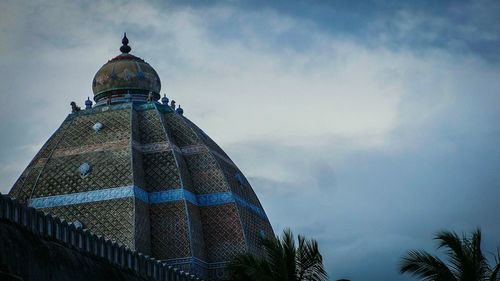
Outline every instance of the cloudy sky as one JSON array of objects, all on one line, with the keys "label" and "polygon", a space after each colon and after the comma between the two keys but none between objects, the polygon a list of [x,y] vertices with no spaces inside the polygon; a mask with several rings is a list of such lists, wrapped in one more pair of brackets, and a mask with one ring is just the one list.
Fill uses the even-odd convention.
[{"label": "cloudy sky", "polygon": [[410,248],[434,250],[433,235],[443,228],[465,233],[480,225],[484,234],[484,250],[494,251],[500,242],[500,1],[413,1],[409,4],[381,1],[272,1],[173,2],[69,1],[36,1],[2,0],[0,4],[0,192],[6,193],[34,155],[65,118],[73,100],[82,105],[87,96],[92,96],[91,81],[99,67],[117,54],[123,31],[127,32],[133,53],[147,60],[161,76],[164,92],[185,109],[185,115],[201,127],[224,148],[251,181],[277,233],[286,227],[319,241],[331,279],[348,278],[355,280],[415,280],[397,273],[399,258]]}]

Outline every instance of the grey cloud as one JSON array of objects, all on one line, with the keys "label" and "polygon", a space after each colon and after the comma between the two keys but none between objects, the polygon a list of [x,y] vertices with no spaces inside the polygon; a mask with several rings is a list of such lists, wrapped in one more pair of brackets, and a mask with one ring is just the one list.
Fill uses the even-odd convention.
[{"label": "grey cloud", "polygon": [[[187,116],[200,126],[224,148],[253,184],[277,232],[288,225],[296,232],[319,240],[332,279],[344,277],[354,280],[410,280],[396,272],[397,259],[409,248],[433,249],[432,234],[443,227],[467,232],[477,225],[483,226],[486,250],[500,245],[498,220],[500,132],[496,123],[500,116],[498,91],[500,67],[481,53],[458,53],[430,42],[451,27],[452,36],[469,37],[469,25],[477,28],[497,21],[488,17],[494,12],[478,6],[466,6],[477,14],[487,14],[482,20],[469,19],[454,30],[452,26],[460,17],[450,18],[452,6],[442,15],[418,11],[411,13],[411,7],[397,6],[370,14],[365,6],[353,7],[358,15],[351,15],[347,6],[335,10],[339,17],[328,23],[331,7],[323,9],[324,4],[309,8],[301,4],[282,10],[261,4],[258,9],[246,3],[214,4],[201,6],[172,3],[70,2],[43,5],[15,2],[1,2],[4,8],[0,21],[0,68],[10,70],[0,77],[0,91],[2,95],[0,154],[0,192],[6,192],[38,149],[68,114],[70,100],[81,102],[91,94],[91,80],[96,70],[117,52],[121,33],[128,30],[133,52],[149,61],[158,71],[167,94],[182,104]],[[493,42],[499,33],[492,27],[464,41]],[[416,36],[433,36],[426,46],[410,46],[402,41],[411,39],[412,32]],[[358,31],[376,21],[374,34],[370,36]],[[408,31],[392,32],[401,21],[409,21]],[[368,43],[371,36],[382,36],[376,43]],[[365,18],[359,24],[349,22]],[[429,7],[436,13],[440,7]]]},{"label": "grey cloud", "polygon": [[[277,231],[287,226],[299,232],[309,234],[320,241],[332,277],[337,278],[348,275],[355,280],[409,280],[396,273],[398,259],[410,248],[422,248],[434,251],[432,237],[437,230],[445,228],[459,231],[468,231],[478,225],[492,235],[485,238],[485,248],[492,249],[500,242],[497,235],[500,230],[497,223],[499,188],[499,176],[486,167],[499,167],[500,157],[498,153],[479,153],[475,150],[461,151],[467,147],[480,148],[483,144],[475,143],[474,139],[465,138],[458,140],[454,151],[442,151],[438,143],[444,141],[437,136],[429,143],[394,155],[390,152],[379,152],[367,151],[354,153],[346,157],[347,161],[332,166],[336,176],[336,188],[315,188],[314,183],[300,182],[291,185],[287,179],[280,181],[251,176],[250,180],[256,189]],[[306,146],[288,151],[292,158],[303,157],[303,164],[293,168],[285,163],[290,174],[299,174],[306,178],[318,177],[314,169],[308,170],[308,159],[318,159],[318,155],[311,155]],[[287,158],[272,152],[274,147],[268,147],[266,154],[267,161],[287,162]],[[251,153],[236,154],[236,161],[241,161]],[[497,142],[500,135],[496,135],[493,142]],[[484,164],[476,163],[484,160]]]}]

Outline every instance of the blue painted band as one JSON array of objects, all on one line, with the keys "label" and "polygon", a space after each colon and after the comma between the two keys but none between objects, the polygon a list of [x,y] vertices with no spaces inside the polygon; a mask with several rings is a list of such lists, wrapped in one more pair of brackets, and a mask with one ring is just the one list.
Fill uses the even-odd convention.
[{"label": "blue painted band", "polygon": [[230,203],[235,203],[246,208],[262,218],[267,220],[265,213],[262,209],[248,202],[235,194],[231,192],[227,192],[215,193],[196,195],[188,191],[183,188],[179,188],[156,192],[149,193],[137,186],[127,186],[123,187],[111,188],[84,192],[44,197],[29,199],[29,206],[36,208],[48,208],[66,205],[70,205],[95,202],[123,198],[134,197],[148,204],[157,204],[185,200],[197,206],[212,206]]},{"label": "blue painted band", "polygon": [[59,206],[64,205],[68,205],[93,202],[100,201],[130,197],[135,196],[134,192],[134,188],[131,186],[124,186],[126,187],[111,188],[78,193],[60,195],[29,199],[29,207],[40,208],[47,208]]},{"label": "blue painted band", "polygon": [[164,191],[156,192],[149,193],[148,199],[148,203],[152,204],[156,204],[175,201],[181,200],[185,200],[195,205],[198,205],[197,198],[197,196],[190,192],[182,188],[178,188],[169,190]]}]

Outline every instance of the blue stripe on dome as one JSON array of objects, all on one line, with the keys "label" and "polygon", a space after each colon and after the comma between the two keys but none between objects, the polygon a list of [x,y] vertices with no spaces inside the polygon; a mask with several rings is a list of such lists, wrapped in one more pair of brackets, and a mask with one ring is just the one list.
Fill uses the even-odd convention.
[{"label": "blue stripe on dome", "polygon": [[137,186],[126,186],[122,187],[110,188],[85,192],[35,198],[29,199],[29,206],[36,208],[45,208],[86,203],[125,198],[134,197],[146,203],[153,204],[158,204],[185,200],[197,206],[213,206],[231,203],[235,203],[247,209],[262,218],[268,220],[265,212],[260,208],[231,192],[225,192],[196,195],[181,187],[158,192],[153,192],[149,193]]}]

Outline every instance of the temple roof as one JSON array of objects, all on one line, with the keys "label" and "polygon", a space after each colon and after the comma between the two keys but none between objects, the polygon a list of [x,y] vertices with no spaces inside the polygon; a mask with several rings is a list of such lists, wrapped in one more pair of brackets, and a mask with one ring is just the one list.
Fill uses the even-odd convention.
[{"label": "temple roof", "polygon": [[[97,234],[187,271],[216,280],[225,279],[224,267],[235,255],[245,252],[263,255],[259,242],[262,236],[273,237],[274,233],[267,217],[254,191],[242,172],[222,149],[200,128],[183,115],[183,109],[175,107],[174,101],[169,105],[167,96],[162,98],[162,103],[157,102],[160,86],[159,78],[153,68],[139,58],[129,54],[128,40],[124,37],[121,54],[104,65],[96,74],[94,91],[97,104],[94,108],[88,99],[84,110],[73,104],[73,110],[37,154],[16,182],[9,195],[38,209],[79,225]],[[157,96],[151,98],[150,90]]]}]

